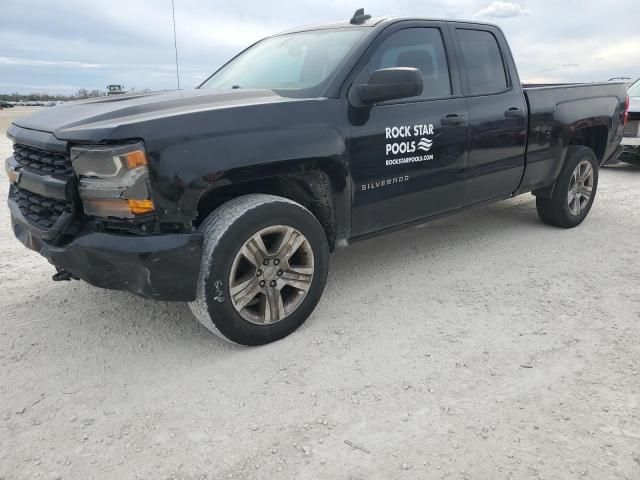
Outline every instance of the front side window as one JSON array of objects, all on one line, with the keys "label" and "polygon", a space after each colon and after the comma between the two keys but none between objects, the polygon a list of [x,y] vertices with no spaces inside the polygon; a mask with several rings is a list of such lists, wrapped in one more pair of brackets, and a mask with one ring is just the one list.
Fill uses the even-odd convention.
[{"label": "front side window", "polygon": [[329,78],[364,34],[364,30],[359,28],[322,30],[289,34],[268,38],[254,45],[242,53],[222,68],[203,84],[200,88],[217,89],[225,90],[242,88],[261,89],[270,89],[282,91],[303,91],[319,86]]},{"label": "front side window", "polygon": [[417,99],[430,99],[450,96],[452,91],[446,54],[440,30],[436,28],[409,28],[392,33],[381,43],[359,76],[356,83],[365,83],[371,74],[379,69],[398,67],[407,67],[416,68],[421,71],[423,79],[423,94]]},{"label": "front side window", "polygon": [[494,35],[487,31],[458,29],[457,31],[461,46],[464,65],[469,84],[470,94],[489,94],[503,91],[507,88],[508,84],[505,68],[498,44]]}]

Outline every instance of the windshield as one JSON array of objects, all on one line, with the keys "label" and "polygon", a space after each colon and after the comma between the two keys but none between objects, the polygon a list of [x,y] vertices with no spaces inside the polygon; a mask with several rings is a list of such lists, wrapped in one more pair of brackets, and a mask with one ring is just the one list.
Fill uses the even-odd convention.
[{"label": "windshield", "polygon": [[640,80],[638,80],[628,89],[628,93],[630,97],[640,97]]},{"label": "windshield", "polygon": [[205,82],[200,88],[217,89],[229,89],[246,88],[301,91],[322,85],[330,77],[364,33],[364,29],[347,28],[343,29],[323,30],[290,34],[265,39],[247,49],[223,67]]}]

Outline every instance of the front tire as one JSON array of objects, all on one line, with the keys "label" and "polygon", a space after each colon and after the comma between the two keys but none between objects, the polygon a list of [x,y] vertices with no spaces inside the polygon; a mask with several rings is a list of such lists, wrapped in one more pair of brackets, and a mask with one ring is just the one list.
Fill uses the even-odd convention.
[{"label": "front tire", "polygon": [[571,146],[568,150],[564,166],[555,184],[552,197],[550,198],[536,197],[536,205],[539,216],[545,223],[563,228],[573,228],[582,223],[589,213],[594,201],[597,190],[599,174],[598,162],[593,150],[587,147]]},{"label": "front tire", "polygon": [[253,194],[236,198],[222,205],[209,215],[199,227],[205,238],[196,300],[189,304],[193,313],[205,327],[227,341],[245,345],[261,345],[281,339],[296,330],[310,315],[321,297],[327,277],[329,252],[325,234],[317,219],[304,207],[290,200],[272,195]]}]

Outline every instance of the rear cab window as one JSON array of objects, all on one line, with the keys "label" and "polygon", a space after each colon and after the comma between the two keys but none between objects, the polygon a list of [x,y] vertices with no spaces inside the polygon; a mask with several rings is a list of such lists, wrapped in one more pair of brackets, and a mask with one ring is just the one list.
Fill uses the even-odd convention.
[{"label": "rear cab window", "polygon": [[509,88],[509,82],[502,54],[496,37],[490,31],[457,28],[456,30],[462,53],[462,62],[468,81],[469,95],[491,94],[503,92]]}]

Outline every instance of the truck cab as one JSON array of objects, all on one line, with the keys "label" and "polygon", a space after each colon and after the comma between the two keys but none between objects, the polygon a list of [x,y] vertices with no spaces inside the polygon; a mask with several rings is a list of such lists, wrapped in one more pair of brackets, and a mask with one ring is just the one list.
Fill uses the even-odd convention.
[{"label": "truck cab", "polygon": [[[413,68],[421,72],[422,92],[416,96],[378,101],[372,109],[353,109],[348,116],[348,152],[351,160],[354,189],[352,235],[363,235],[494,198],[510,196],[517,188],[523,173],[527,120],[525,99],[509,49],[499,29],[495,26],[422,20],[393,21],[370,45],[344,86],[366,84],[369,76],[378,69]],[[400,135],[386,136],[389,129],[401,128]]]}]

